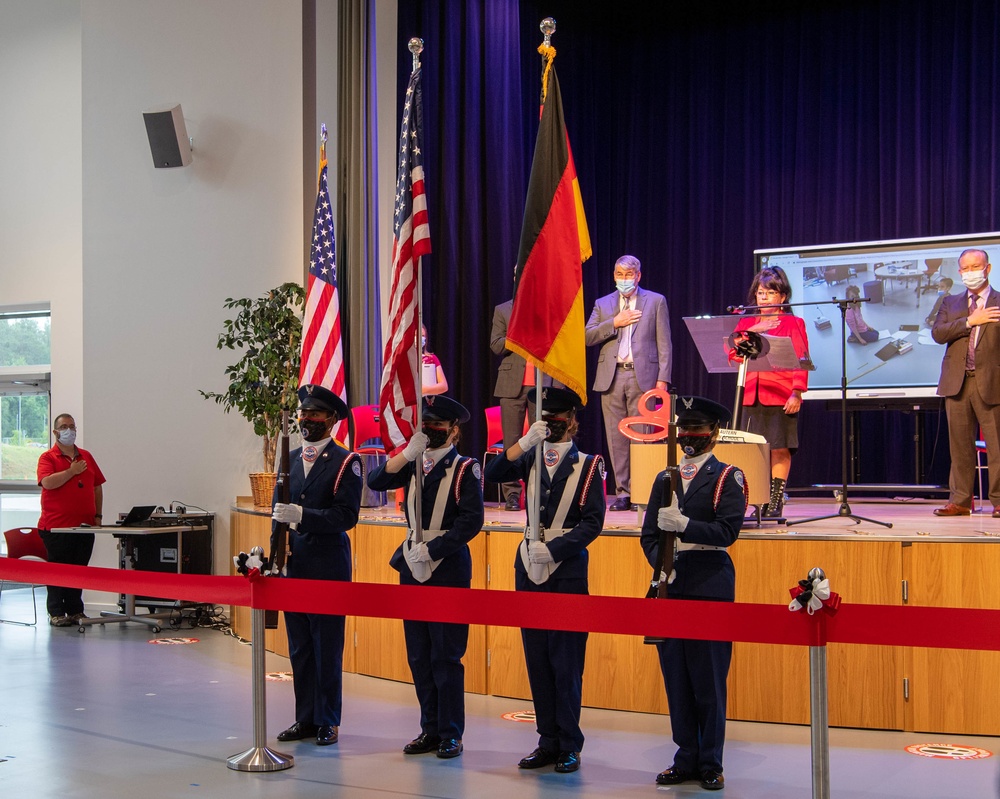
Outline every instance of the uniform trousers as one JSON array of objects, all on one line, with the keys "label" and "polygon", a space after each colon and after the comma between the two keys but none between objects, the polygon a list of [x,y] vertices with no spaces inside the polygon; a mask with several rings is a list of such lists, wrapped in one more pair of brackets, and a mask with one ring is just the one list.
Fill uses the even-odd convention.
[{"label": "uniform trousers", "polygon": [[657,646],[668,699],[672,737],[678,748],[672,764],[680,771],[700,774],[706,771],[721,772],[726,722],[727,680],[732,654],[732,642],[709,641],[682,639],[668,639]]},{"label": "uniform trousers", "polygon": [[[987,452],[997,458],[1000,451],[1000,405],[989,405],[984,402],[976,386],[975,372],[966,377],[958,395],[946,398],[945,406],[947,414],[951,463],[949,479],[950,502],[966,507],[971,507],[977,462],[975,444],[980,427],[986,444]],[[989,469],[989,499],[995,508],[1000,507],[1000,469]]]},{"label": "uniform trousers", "polygon": [[467,649],[469,626],[464,624],[412,621],[404,620],[403,625],[408,661],[421,711],[421,732],[444,739],[459,739],[463,737],[465,721],[464,688],[464,667],[461,661]]},{"label": "uniform trousers", "polygon": [[630,471],[630,441],[618,429],[619,422],[626,417],[638,416],[638,402],[643,393],[637,381],[634,369],[627,369],[617,366],[614,377],[607,391],[601,393],[601,403],[607,441],[615,478],[617,496],[631,496]]},{"label": "uniform trousers", "polygon": [[[73,533],[55,533],[47,531],[40,531],[40,535],[45,545],[48,562],[61,563],[88,566],[94,547],[95,537],[92,533],[77,534]],[[81,588],[57,586],[47,586],[47,612],[52,617],[71,616],[85,612]]]},{"label": "uniform trousers", "polygon": [[286,611],[284,615],[289,645],[289,652],[292,668],[295,699],[295,721],[302,724],[320,726],[339,726],[341,722],[342,704],[342,666],[344,645],[345,617],[322,614],[295,613]]},{"label": "uniform trousers", "polygon": [[[552,630],[522,629],[522,638],[539,739],[538,746],[552,752],[568,751],[579,752],[583,749],[584,737],[580,725],[582,698],[582,682],[588,633]],[[522,572],[516,574],[516,590],[544,593],[564,593],[587,594],[587,578],[558,580],[558,571],[542,585],[536,585]]]}]

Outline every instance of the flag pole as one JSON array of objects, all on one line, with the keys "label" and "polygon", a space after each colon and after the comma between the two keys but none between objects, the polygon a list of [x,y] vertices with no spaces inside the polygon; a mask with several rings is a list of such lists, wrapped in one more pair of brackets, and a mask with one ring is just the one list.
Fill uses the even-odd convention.
[{"label": "flag pole", "polygon": [[[416,258],[417,294],[416,329],[414,339],[414,344],[416,351],[416,373],[415,378],[416,408],[415,425],[417,433],[422,431],[422,383],[423,347],[421,339],[422,321],[422,255]],[[422,509],[423,453],[414,464],[415,489],[414,494],[414,517],[411,521],[413,529],[413,541],[420,544],[423,540],[422,527]],[[420,69],[420,56],[424,43],[421,38],[413,37],[408,41],[408,49],[412,55],[411,75]]]},{"label": "flag pole", "polygon": [[[540,502],[543,460],[543,452],[544,440],[536,443],[535,452],[535,467],[531,477],[533,485],[531,495],[531,506],[529,516],[529,542],[542,541],[540,515]],[[541,421],[543,405],[542,388],[542,369],[536,365],[535,370],[535,388],[536,396],[535,421]]]},{"label": "flag pole", "polygon": [[[535,468],[532,477],[533,487],[531,504],[529,516],[529,533],[528,537],[530,542],[542,540],[540,516],[541,472],[544,463],[543,458],[543,448],[545,441],[537,443],[535,450]],[[536,398],[535,421],[542,421],[543,402],[542,389],[542,369],[536,364],[535,369],[535,384]],[[547,17],[540,24],[540,31],[544,34],[543,45],[546,49],[551,48],[551,37],[557,28],[555,18]],[[544,70],[542,78],[542,97],[546,95],[548,70]]]}]

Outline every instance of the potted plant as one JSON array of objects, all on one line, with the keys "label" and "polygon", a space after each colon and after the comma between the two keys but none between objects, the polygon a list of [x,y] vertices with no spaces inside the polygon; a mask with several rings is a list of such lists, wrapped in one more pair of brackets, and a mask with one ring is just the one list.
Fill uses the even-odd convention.
[{"label": "potted plant", "polygon": [[239,310],[234,319],[227,319],[217,342],[217,349],[244,350],[243,358],[224,370],[230,381],[225,392],[200,391],[201,395],[223,406],[225,412],[235,409],[253,425],[255,433],[262,438],[264,472],[250,474],[255,505],[269,505],[275,479],[275,454],[280,431],[282,410],[295,408],[300,366],[302,320],[305,292],[300,284],[287,282],[258,298],[226,299],[225,308]]}]

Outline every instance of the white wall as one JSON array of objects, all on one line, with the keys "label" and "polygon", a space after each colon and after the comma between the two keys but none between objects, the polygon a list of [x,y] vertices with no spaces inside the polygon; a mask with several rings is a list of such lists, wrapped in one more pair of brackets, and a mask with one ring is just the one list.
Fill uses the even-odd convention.
[{"label": "white wall", "polygon": [[[225,297],[255,296],[284,281],[303,278],[303,226],[311,217],[315,154],[303,154],[302,5],[292,0],[37,0],[0,0],[0,95],[4,109],[0,145],[0,304],[52,302],[53,410],[72,412],[80,424],[82,445],[92,450],[106,475],[105,510],[108,517],[135,504],[180,502],[216,512],[215,572],[228,573],[229,510],[233,497],[250,493],[246,473],[261,468],[258,441],[245,421],[200,398],[197,389],[224,390],[224,368],[236,358],[214,346],[225,317]],[[395,0],[377,0],[380,152],[387,165],[380,177],[385,267],[389,258],[395,142],[399,123],[395,116]],[[195,138],[194,164],[184,169],[154,169],[140,112],[167,102],[182,102],[189,135]],[[334,130],[336,0],[318,0],[317,113]],[[116,566],[115,543],[104,539],[95,551],[93,565]]]},{"label": "white wall", "polygon": [[[237,359],[214,345],[228,313],[222,306],[227,297],[256,296],[285,281],[301,281],[303,260],[302,46],[300,4],[283,0],[172,0],[87,0],[82,6],[83,120],[83,383],[87,438],[106,475],[105,508],[113,514],[134,504],[179,502],[216,512],[215,571],[227,573],[229,509],[234,496],[250,494],[246,474],[263,467],[250,424],[200,397],[198,389],[224,390],[224,367]],[[188,168],[154,169],[141,114],[146,108],[180,101],[189,133],[194,139],[194,162]],[[91,563],[110,565],[115,554],[109,541]]]},{"label": "white wall", "polygon": [[19,0],[0,0],[0,103],[3,110],[0,128],[0,306],[45,301],[52,305],[53,407],[73,413],[81,426],[81,444],[87,445],[82,382],[83,365],[81,289],[82,204],[81,199],[81,26],[79,0],[48,0],[34,4]]}]

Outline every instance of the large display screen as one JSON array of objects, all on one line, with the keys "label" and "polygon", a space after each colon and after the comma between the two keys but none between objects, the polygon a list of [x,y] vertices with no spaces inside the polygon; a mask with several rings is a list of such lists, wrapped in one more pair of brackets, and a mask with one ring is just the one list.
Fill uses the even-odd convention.
[{"label": "large display screen", "polygon": [[[778,265],[786,272],[792,288],[792,303],[807,303],[792,310],[806,321],[811,358],[816,370],[810,373],[807,400],[840,397],[843,345],[846,349],[847,393],[853,398],[925,397],[935,394],[945,347],[934,342],[929,332],[941,297],[946,293],[957,294],[965,290],[958,274],[957,259],[968,248],[984,249],[991,258],[1000,258],[1000,232],[948,237],[852,243],[754,251],[757,270]],[[845,298],[851,286],[870,301],[858,304],[865,325],[879,334],[877,341],[861,342],[849,327],[842,333],[840,309],[829,301]]]}]

